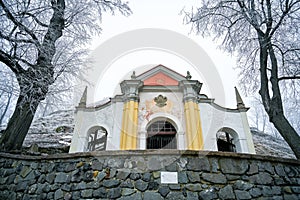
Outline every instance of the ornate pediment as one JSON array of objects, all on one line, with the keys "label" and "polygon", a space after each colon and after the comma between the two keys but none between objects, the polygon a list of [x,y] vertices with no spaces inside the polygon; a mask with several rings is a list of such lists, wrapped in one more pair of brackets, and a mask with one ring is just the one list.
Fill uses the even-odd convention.
[{"label": "ornate pediment", "polygon": [[185,77],[182,75],[162,65],[158,65],[150,70],[136,77],[138,79],[143,81],[144,83],[144,85],[153,86],[178,86],[179,81],[184,80],[185,80]]}]

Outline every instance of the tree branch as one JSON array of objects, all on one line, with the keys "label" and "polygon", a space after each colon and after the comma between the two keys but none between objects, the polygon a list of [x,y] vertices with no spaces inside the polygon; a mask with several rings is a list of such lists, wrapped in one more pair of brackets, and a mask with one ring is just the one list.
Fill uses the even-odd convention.
[{"label": "tree branch", "polygon": [[300,79],[300,76],[295,76],[297,75],[293,76],[283,76],[278,78],[278,81],[285,80],[291,80]]},{"label": "tree branch", "polygon": [[27,34],[29,34],[33,40],[35,45],[38,47],[40,46],[39,40],[38,39],[35,34],[24,25],[17,20],[9,10],[6,6],[2,0],[0,0],[0,5],[3,9],[4,10],[6,15],[8,18],[9,19],[17,26],[18,26],[20,30],[24,30]]},{"label": "tree branch", "polygon": [[0,49],[0,61],[9,67],[15,74],[19,74],[23,72],[25,72],[25,70],[16,62],[14,58],[11,57],[11,56]]},{"label": "tree branch", "polygon": [[35,41],[34,40],[26,39],[16,39],[9,37],[11,36],[4,35],[1,31],[0,34],[0,38],[2,38],[11,42],[20,43],[28,43],[35,44]]},{"label": "tree branch", "polygon": [[48,25],[40,21],[35,15],[28,12],[23,11],[25,12],[21,13],[22,14],[27,15],[33,18],[35,22],[36,21],[38,25],[39,23],[39,25],[44,27],[48,27]]}]

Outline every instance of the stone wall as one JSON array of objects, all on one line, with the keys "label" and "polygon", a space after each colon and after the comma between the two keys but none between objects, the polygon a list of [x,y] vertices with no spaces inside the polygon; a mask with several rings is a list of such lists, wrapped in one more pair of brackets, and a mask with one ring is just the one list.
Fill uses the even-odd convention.
[{"label": "stone wall", "polygon": [[[0,199],[118,199],[147,199],[151,200],[166,199],[280,199],[300,199],[300,161],[254,155],[212,152],[197,152],[172,150],[161,150],[157,151],[131,151],[97,152],[40,156],[29,156],[0,153]],[[161,172],[177,172],[178,178],[178,184],[161,184]]]}]

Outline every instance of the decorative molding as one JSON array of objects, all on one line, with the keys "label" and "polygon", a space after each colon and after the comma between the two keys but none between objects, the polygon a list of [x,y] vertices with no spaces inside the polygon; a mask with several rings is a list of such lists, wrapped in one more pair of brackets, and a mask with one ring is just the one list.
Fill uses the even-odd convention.
[{"label": "decorative molding", "polygon": [[158,95],[158,96],[154,98],[154,102],[156,102],[156,106],[160,107],[161,108],[167,105],[166,101],[167,103],[167,97],[161,96],[163,95]]}]

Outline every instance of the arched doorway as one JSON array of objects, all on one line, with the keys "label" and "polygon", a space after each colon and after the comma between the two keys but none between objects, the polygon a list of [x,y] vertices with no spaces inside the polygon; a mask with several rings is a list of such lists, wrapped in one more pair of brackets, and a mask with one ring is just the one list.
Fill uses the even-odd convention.
[{"label": "arched doorway", "polygon": [[177,149],[177,145],[176,132],[177,134],[176,128],[168,121],[164,120],[160,120],[154,122],[148,126],[147,131],[147,142],[146,148],[149,149]]},{"label": "arched doorway", "polygon": [[87,151],[104,151],[106,148],[107,137],[107,133],[106,129],[100,126],[96,126],[91,128],[88,130],[88,138]]},{"label": "arched doorway", "polygon": [[238,152],[240,148],[238,142],[238,137],[237,133],[233,130],[229,128],[223,128],[219,130],[216,135],[217,141],[217,143],[218,151],[231,152]]}]

